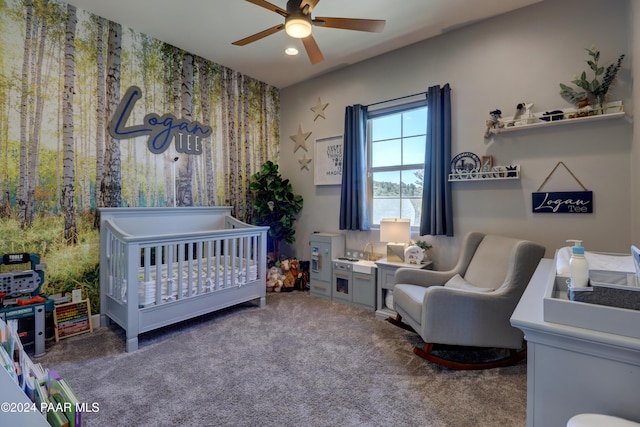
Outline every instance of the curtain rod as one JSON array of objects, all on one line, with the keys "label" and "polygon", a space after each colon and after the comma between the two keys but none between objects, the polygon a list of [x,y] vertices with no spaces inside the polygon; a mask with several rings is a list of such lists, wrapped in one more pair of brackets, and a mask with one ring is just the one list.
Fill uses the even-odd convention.
[{"label": "curtain rod", "polygon": [[364,107],[368,107],[386,103],[395,101],[421,95],[429,93],[425,91],[426,92],[421,92],[396,98],[388,100],[378,102],[366,105]]}]

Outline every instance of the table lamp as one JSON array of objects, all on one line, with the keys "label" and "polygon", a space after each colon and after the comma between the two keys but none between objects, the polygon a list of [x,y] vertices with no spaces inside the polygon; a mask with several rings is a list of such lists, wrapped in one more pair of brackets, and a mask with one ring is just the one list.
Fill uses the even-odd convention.
[{"label": "table lamp", "polygon": [[410,241],[410,220],[403,218],[383,218],[380,222],[380,242],[387,242],[387,261],[394,262],[404,262],[404,252],[406,243]]}]

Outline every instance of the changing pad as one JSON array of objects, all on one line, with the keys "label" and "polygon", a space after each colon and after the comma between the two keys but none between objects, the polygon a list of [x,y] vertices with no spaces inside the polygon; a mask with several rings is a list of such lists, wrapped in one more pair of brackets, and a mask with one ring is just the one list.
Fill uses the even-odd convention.
[{"label": "changing pad", "polygon": [[[635,268],[632,255],[610,255],[585,251],[585,257],[589,265],[589,270],[602,270],[635,273]],[[559,249],[557,252],[556,273],[559,276],[570,277],[569,261],[571,256],[571,247],[567,246]]]}]

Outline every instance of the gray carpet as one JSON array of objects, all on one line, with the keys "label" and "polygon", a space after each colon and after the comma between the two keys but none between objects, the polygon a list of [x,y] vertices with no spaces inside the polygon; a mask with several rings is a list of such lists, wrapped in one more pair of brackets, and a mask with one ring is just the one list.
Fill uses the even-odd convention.
[{"label": "gray carpet", "polygon": [[524,426],[526,415],[526,361],[512,367],[481,371],[454,371],[431,364],[412,354],[413,346],[422,342],[418,336],[376,318],[372,312],[316,298],[305,292],[269,294],[264,308],[246,304],[141,335],[139,351],[125,353],[123,330],[114,326],[47,344],[46,355],[35,360],[67,377],[82,401],[99,404],[99,411],[82,415],[84,426],[352,426]]}]

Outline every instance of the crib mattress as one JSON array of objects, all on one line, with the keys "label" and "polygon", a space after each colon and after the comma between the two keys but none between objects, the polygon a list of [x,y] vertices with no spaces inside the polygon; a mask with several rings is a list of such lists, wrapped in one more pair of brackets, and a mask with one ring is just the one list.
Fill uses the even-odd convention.
[{"label": "crib mattress", "polygon": [[[178,284],[181,277],[182,283],[182,298],[215,291],[236,286],[242,286],[249,282],[257,280],[258,270],[253,260],[248,268],[227,266],[221,265],[217,271],[213,266],[209,276],[206,271],[198,271],[197,262],[193,262],[194,265],[190,272],[187,264],[182,267],[180,278],[178,272],[177,265],[173,265],[172,276],[168,276],[168,268],[166,264],[162,266],[160,282],[161,290],[161,299],[164,304],[178,299]],[[138,308],[143,308],[156,305],[156,288],[157,284],[156,275],[157,270],[155,266],[151,266],[147,274],[148,280],[145,280],[145,270],[143,266],[139,270],[138,299]],[[191,280],[191,291],[189,291],[189,284]],[[199,279],[201,284],[199,290]]]}]

